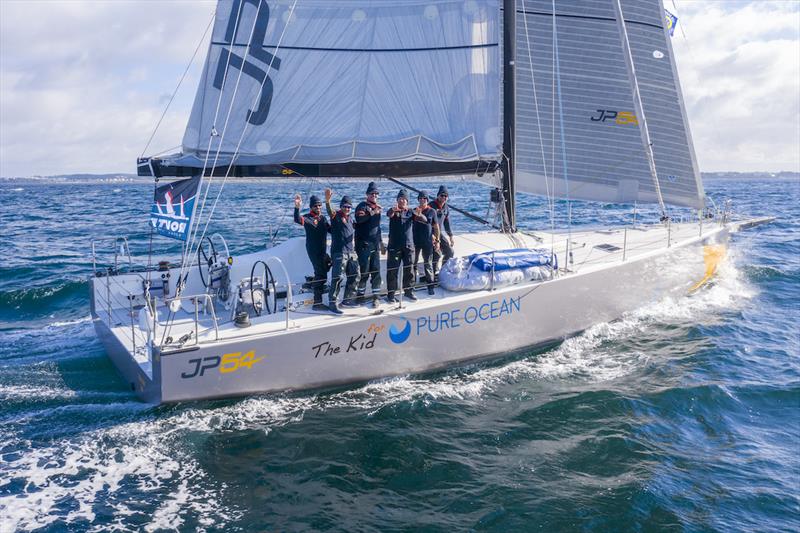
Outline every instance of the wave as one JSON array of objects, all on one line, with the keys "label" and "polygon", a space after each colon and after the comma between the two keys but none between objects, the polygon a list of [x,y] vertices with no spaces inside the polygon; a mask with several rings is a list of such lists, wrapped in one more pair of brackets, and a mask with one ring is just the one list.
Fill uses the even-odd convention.
[{"label": "wave", "polygon": [[796,281],[800,280],[800,271],[788,271],[774,266],[766,265],[750,265],[743,267],[743,271],[747,278],[751,280],[760,282],[765,281]]},{"label": "wave", "polygon": [[37,317],[48,316],[54,311],[68,306],[72,308],[78,306],[88,309],[89,295],[89,283],[85,280],[69,280],[55,285],[0,291],[0,319],[15,321]]},{"label": "wave", "polygon": [[[374,381],[355,388],[306,394],[265,395],[242,399],[153,408],[145,405],[111,399],[112,427],[95,428],[52,445],[35,446],[14,434],[10,446],[21,449],[23,453],[8,455],[0,470],[7,482],[0,481],[0,520],[12,528],[31,529],[64,522],[93,521],[97,504],[102,501],[117,516],[136,514],[146,530],[181,528],[188,521],[203,517],[221,524],[240,516],[241,511],[225,507],[220,503],[228,488],[213,478],[196,459],[191,444],[198,434],[254,430],[270,432],[282,426],[302,421],[306,413],[354,408],[370,416],[387,407],[406,404],[424,407],[440,401],[481,402],[488,394],[503,394],[507,385],[525,382],[525,390],[535,390],[535,383],[564,381],[595,384],[625,377],[647,365],[653,357],[631,341],[648,334],[657,334],[667,326],[712,321],[718,313],[740,308],[757,293],[743,273],[731,261],[722,266],[714,283],[693,295],[666,299],[636,310],[616,321],[597,325],[551,349],[527,353],[515,359],[451,370],[430,376],[407,376]],[[55,388],[29,389],[9,385],[0,392],[9,396],[70,394]],[[77,403],[66,408],[96,419],[102,403]],[[65,406],[38,410],[24,416],[47,419],[64,415]],[[74,321],[53,322],[49,327],[87,327],[87,317]],[[122,423],[112,417],[120,409],[136,419]],[[149,517],[133,509],[152,506],[154,501],[160,502]],[[11,479],[24,480],[25,490],[9,488]]]},{"label": "wave", "polygon": [[[90,317],[84,316],[76,319],[53,321],[53,317],[46,317],[40,320],[27,320],[25,327],[19,327],[21,323],[17,321],[12,328],[4,329],[0,326],[0,362],[13,365],[17,370],[36,362],[57,358],[60,362],[69,359],[92,357],[93,354],[102,354],[102,346],[96,336]],[[79,308],[71,312],[86,313],[85,309]]]}]

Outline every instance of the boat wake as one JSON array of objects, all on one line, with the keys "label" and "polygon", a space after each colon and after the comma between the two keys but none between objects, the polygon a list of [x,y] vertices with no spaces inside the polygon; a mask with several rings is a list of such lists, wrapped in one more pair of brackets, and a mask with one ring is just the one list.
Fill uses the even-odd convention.
[{"label": "boat wake", "polygon": [[[17,401],[27,398],[30,408],[0,422],[6,441],[0,450],[0,522],[12,530],[44,527],[56,523],[89,524],[100,514],[146,524],[146,530],[179,528],[187,522],[204,527],[237,519],[245,511],[220,503],[228,489],[205,471],[194,455],[194,443],[222,431],[262,431],[267,434],[287,425],[301,422],[308,413],[336,410],[351,410],[372,416],[387,408],[402,406],[424,408],[437,402],[478,403],[490,395],[505,396],[510,385],[534,394],[556,384],[559,388],[598,384],[623,378],[650,364],[659,364],[646,339],[673,338],[676,330],[717,322],[728,312],[735,311],[756,294],[733,261],[724,263],[714,283],[693,295],[666,299],[635,311],[614,322],[597,325],[551,349],[492,364],[482,363],[425,377],[409,376],[374,381],[355,388],[311,394],[268,395],[235,401],[211,402],[155,408],[135,401],[131,393],[81,393],[65,387],[63,383],[48,383],[40,386],[7,384],[0,386],[0,399]],[[51,419],[55,425],[65,409],[83,411],[88,422],[81,432],[56,439],[40,439],[19,433],[29,419]],[[84,319],[49,325],[48,329],[91,329]],[[155,514],[139,511],[154,501],[160,502]],[[47,406],[47,399],[68,400],[70,405]]]}]

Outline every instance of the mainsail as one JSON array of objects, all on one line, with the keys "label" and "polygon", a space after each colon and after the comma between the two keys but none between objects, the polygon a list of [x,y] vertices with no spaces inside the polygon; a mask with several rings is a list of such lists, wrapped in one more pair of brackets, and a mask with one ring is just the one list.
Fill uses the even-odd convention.
[{"label": "mainsail", "polygon": [[301,0],[294,5],[284,0],[224,0],[219,3],[208,58],[183,141],[183,153],[167,164],[198,168],[225,165],[235,158],[235,165],[333,164],[413,161],[455,163],[500,160],[501,154],[499,7],[496,0],[466,3],[460,0],[336,0]]},{"label": "mainsail", "polygon": [[[620,0],[625,25],[617,16],[615,0],[517,0],[517,5],[515,182],[518,191],[579,199],[613,202],[657,202],[658,197],[634,104],[633,76],[635,72],[664,204],[700,208],[704,206],[704,193],[695,157],[668,32],[665,28],[664,8],[661,0]],[[625,49],[625,31],[629,42],[633,65],[629,63]]]}]

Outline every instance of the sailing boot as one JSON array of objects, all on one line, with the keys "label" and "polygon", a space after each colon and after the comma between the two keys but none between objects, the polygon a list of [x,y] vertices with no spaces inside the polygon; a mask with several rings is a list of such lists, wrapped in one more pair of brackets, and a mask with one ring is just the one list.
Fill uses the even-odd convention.
[{"label": "sailing boot", "polygon": [[414,294],[412,290],[406,290],[408,291],[404,291],[404,296],[411,301],[416,301],[418,300],[416,296]]},{"label": "sailing boot", "polygon": [[373,309],[378,309],[380,306],[379,299],[377,295],[373,294],[372,299],[371,305]]},{"label": "sailing boot", "polygon": [[328,304],[328,310],[333,313],[340,315],[344,312],[340,310],[337,305],[335,301]]}]

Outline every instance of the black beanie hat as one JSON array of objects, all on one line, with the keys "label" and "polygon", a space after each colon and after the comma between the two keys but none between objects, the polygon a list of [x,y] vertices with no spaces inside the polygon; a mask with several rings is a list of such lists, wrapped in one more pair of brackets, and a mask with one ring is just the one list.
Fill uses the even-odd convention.
[{"label": "black beanie hat", "polygon": [[438,190],[437,196],[440,195],[444,194],[449,196],[448,190],[446,186],[445,185],[441,185]]},{"label": "black beanie hat", "polygon": [[321,206],[322,202],[318,196],[314,195],[312,195],[309,200],[309,207]]},{"label": "black beanie hat", "polygon": [[340,207],[342,207],[348,204],[351,208],[352,206],[352,202],[350,197],[346,195],[344,196],[343,196],[340,203]]},{"label": "black beanie hat", "polygon": [[377,193],[379,192],[378,188],[375,182],[374,181],[369,183],[367,189],[366,194],[368,195],[374,192]]},{"label": "black beanie hat", "polygon": [[401,199],[402,198],[408,200],[408,196],[406,191],[405,189],[401,189],[398,194],[397,196],[397,200]]}]

